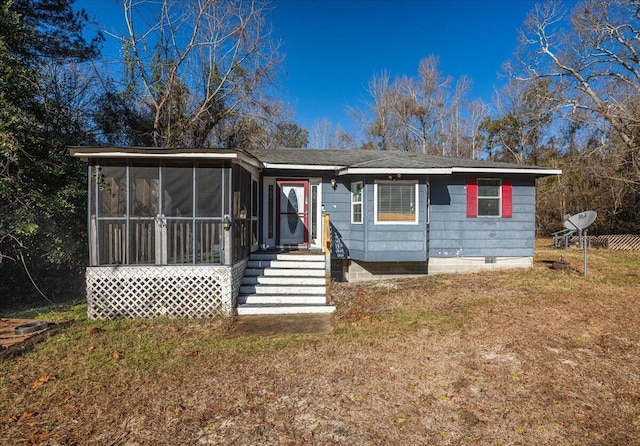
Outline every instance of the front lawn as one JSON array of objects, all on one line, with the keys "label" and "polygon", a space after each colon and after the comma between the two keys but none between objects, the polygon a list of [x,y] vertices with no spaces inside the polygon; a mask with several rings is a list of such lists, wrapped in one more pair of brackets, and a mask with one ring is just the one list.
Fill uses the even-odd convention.
[{"label": "front lawn", "polygon": [[[640,253],[590,250],[588,278],[582,277],[582,251],[552,251],[549,239],[539,243],[534,269],[461,275],[446,275],[363,284],[333,284],[330,291],[337,306],[334,334],[318,336],[237,337],[231,321],[151,320],[89,321],[84,317],[85,305],[38,316],[45,319],[75,319],[72,325],[20,357],[0,361],[0,444],[185,445],[189,444],[280,445],[458,444],[519,445],[565,444],[616,445],[637,443],[640,433]],[[549,265],[565,253],[575,271],[554,271]]]}]

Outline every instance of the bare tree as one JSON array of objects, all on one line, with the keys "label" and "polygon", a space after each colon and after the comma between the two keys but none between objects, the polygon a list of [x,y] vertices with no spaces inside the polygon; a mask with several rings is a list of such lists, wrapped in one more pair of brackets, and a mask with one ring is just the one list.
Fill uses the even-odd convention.
[{"label": "bare tree", "polygon": [[266,82],[270,81],[280,58],[276,47],[271,40],[264,16],[266,4],[256,0],[195,0],[187,2],[176,0],[149,1],[123,0],[123,8],[128,34],[118,37],[123,44],[129,84],[128,93],[140,96],[142,104],[152,116],[152,140],[155,146],[202,146],[206,144],[212,131],[221,121],[242,109],[250,108],[260,97],[259,93]]},{"label": "bare tree", "polygon": [[377,140],[378,147],[381,149],[387,149],[390,145],[390,133],[392,130],[394,118],[391,112],[391,106],[392,94],[389,74],[386,70],[377,75],[373,76],[368,85],[368,92],[373,101],[366,105],[373,117],[370,122],[362,115],[356,115],[360,116],[359,121],[364,124],[367,134]]},{"label": "bare tree", "polygon": [[552,95],[549,90],[551,85],[548,79],[529,80],[511,79],[495,97],[495,101],[498,118],[494,119],[486,118],[481,126],[486,136],[485,142],[491,158],[522,164],[528,162],[538,163],[541,151],[549,135],[547,131],[553,120],[553,107],[548,104]]},{"label": "bare tree", "polygon": [[310,138],[310,147],[314,148],[331,149],[347,149],[355,147],[355,138],[352,133],[345,131],[339,123],[334,126],[332,122],[327,118],[323,118],[313,122]]},{"label": "bare tree", "polygon": [[312,125],[310,139],[310,148],[333,148],[335,145],[335,135],[333,129],[333,125],[330,120],[326,118],[322,118],[314,121]]},{"label": "bare tree", "polygon": [[[530,79],[551,79],[559,85],[555,98],[558,109],[574,110],[589,114],[596,120],[605,120],[611,133],[611,142],[618,139],[621,148],[615,155],[619,161],[619,167],[627,171],[627,176],[621,180],[640,185],[640,115],[638,111],[640,107],[640,0],[581,0],[570,14],[561,2],[553,1],[535,7],[525,23],[526,28],[523,34],[519,68],[524,67],[524,76]],[[571,27],[564,26],[568,22]]]},{"label": "bare tree", "polygon": [[465,98],[472,82],[465,77],[460,78],[451,92],[452,79],[438,71],[439,59],[435,56],[430,56],[420,61],[417,77],[402,76],[392,81],[387,71],[373,77],[369,83],[368,92],[372,99],[367,105],[367,113],[354,113],[367,130],[367,134],[375,141],[380,149],[396,149],[415,152],[459,156],[467,156],[470,135],[463,135],[465,115]]},{"label": "bare tree", "polygon": [[471,135],[470,140],[470,159],[479,159],[482,147],[481,146],[480,130],[482,122],[489,117],[489,105],[478,99],[473,101],[472,101],[469,107],[469,117],[467,121],[467,129],[466,133]]}]

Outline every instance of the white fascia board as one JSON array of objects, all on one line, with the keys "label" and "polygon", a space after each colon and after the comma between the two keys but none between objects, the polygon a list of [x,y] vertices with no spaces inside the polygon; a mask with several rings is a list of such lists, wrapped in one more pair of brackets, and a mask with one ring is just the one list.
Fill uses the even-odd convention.
[{"label": "white fascia board", "polygon": [[268,163],[264,162],[263,164],[264,168],[271,169],[296,170],[312,170],[317,171],[319,170],[334,171],[342,168],[343,166],[314,165],[284,164]]},{"label": "white fascia board", "polygon": [[[84,161],[95,158],[123,158],[134,158],[138,159],[142,158],[183,159],[218,159],[229,160],[238,159],[239,157],[237,153],[197,153],[191,152],[169,153],[140,153],[117,151],[91,152],[73,151],[70,156],[79,158]],[[259,165],[253,160],[249,160],[243,158],[243,160],[249,164]]]},{"label": "white fascia board", "polygon": [[562,175],[562,169],[548,169],[542,168],[538,169],[532,168],[521,169],[515,168],[477,168],[457,167],[452,168],[452,173],[461,173],[484,174],[522,174],[545,175]]},{"label": "white fascia board", "polygon": [[427,175],[431,174],[436,175],[447,175],[452,173],[451,168],[387,168],[389,169],[381,168],[356,168],[346,168],[339,171],[338,175],[358,174],[363,175],[395,175],[399,174],[404,175]]},{"label": "white fascia board", "polygon": [[70,156],[79,158],[86,163],[90,159],[160,159],[205,160],[228,160],[234,163],[245,164],[252,167],[258,171],[262,170],[262,163],[255,159],[250,157],[244,156],[238,153],[229,153],[186,152],[166,153],[141,153],[117,151],[91,152],[73,151]]}]

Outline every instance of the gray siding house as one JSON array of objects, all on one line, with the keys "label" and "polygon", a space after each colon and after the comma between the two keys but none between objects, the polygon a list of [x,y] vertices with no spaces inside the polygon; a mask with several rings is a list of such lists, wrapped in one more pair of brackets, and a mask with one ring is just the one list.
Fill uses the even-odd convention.
[{"label": "gray siding house", "polygon": [[[325,268],[335,279],[353,281],[413,274],[430,274],[532,266],[535,236],[535,179],[562,173],[558,169],[423,155],[393,151],[289,149],[258,150],[125,148],[113,147],[74,147],[69,152],[88,163],[90,265],[87,269],[87,294],[90,318],[177,316],[198,317],[233,313],[331,311],[324,286]],[[285,283],[285,277],[298,277],[293,285]]]},{"label": "gray siding house", "polygon": [[[560,174],[561,170],[522,165],[423,155],[396,151],[279,149],[252,152],[264,165],[264,187],[281,178],[296,178],[320,185],[316,212],[330,214],[332,264],[334,273],[349,281],[414,273],[464,272],[485,269],[531,266],[534,253],[535,231],[535,178]],[[269,248],[279,247],[276,239],[263,238]]]}]

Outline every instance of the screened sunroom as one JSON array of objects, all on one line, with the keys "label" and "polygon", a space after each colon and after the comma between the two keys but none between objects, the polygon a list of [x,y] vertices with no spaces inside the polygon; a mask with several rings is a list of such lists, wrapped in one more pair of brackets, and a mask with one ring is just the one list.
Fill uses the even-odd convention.
[{"label": "screened sunroom", "polygon": [[69,153],[88,162],[89,194],[88,230],[89,238],[89,265],[86,276],[89,316],[95,318],[172,316],[177,317],[207,317],[232,310],[237,289],[250,252],[258,247],[258,185],[259,163],[236,150],[189,151],[173,149],[129,148],[72,148]]}]

